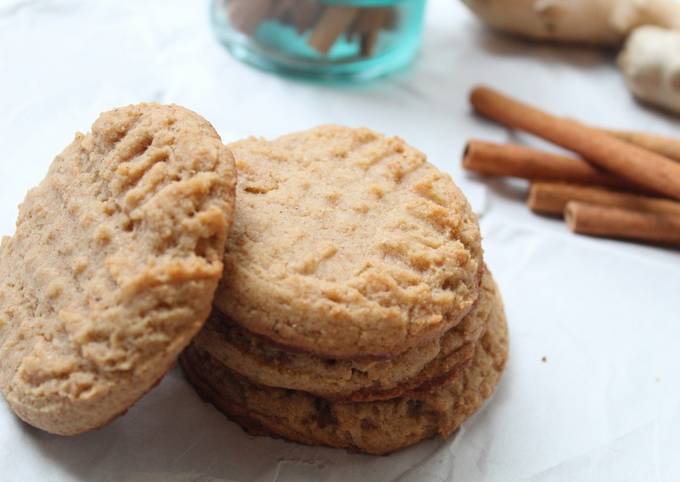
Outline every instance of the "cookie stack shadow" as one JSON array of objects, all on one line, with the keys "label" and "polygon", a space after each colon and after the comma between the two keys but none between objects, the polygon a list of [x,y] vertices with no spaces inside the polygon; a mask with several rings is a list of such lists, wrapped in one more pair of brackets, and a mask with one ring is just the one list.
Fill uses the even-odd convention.
[{"label": "cookie stack shadow", "polygon": [[381,136],[368,130],[326,126],[272,140],[250,139],[230,145],[239,173],[235,219],[226,251],[224,276],[218,289],[210,319],[179,360],[198,393],[251,434],[278,437],[305,444],[338,447],[371,454],[387,454],[437,435],[449,437],[491,397],[502,375],[508,352],[507,326],[500,292],[484,261],[477,219],[453,181],[426,161],[425,156],[400,139]]}]

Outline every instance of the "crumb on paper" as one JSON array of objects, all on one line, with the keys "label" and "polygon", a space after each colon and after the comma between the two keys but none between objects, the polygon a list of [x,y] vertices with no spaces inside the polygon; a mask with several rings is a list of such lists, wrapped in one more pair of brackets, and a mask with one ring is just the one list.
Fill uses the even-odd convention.
[{"label": "crumb on paper", "polygon": [[541,360],[543,363],[547,363],[547,356],[543,356]]}]

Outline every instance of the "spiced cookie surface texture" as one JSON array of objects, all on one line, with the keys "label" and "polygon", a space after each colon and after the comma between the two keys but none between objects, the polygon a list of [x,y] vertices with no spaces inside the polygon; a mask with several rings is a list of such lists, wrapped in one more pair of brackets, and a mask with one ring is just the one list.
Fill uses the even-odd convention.
[{"label": "spiced cookie surface texture", "polygon": [[253,138],[231,144],[239,173],[236,214],[225,257],[225,272],[214,301],[218,309],[236,323],[279,344],[328,357],[350,359],[365,356],[395,356],[437,338],[458,323],[468,313],[477,298],[482,270],[482,253],[478,223],[467,202],[450,177],[427,162],[425,155],[398,138],[382,136],[367,129],[324,126],[269,141]]},{"label": "spiced cookie surface texture", "polygon": [[117,109],[100,115],[89,134],[80,134],[53,162],[45,179],[29,193],[20,207],[15,236],[3,239],[0,256],[0,390],[17,415],[32,425],[56,434],[73,435],[104,425],[125,410],[158,382],[206,319],[223,266],[223,252],[233,211],[235,175],[233,157],[209,123],[196,114],[178,106],[143,104]]}]

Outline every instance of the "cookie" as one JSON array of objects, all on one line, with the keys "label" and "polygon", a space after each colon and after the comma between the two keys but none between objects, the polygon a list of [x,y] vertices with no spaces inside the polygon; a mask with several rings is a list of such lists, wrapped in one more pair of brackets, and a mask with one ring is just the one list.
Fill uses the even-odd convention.
[{"label": "cookie", "polygon": [[225,272],[214,301],[220,311],[245,328],[285,346],[311,352],[326,358],[353,359],[368,356],[395,356],[437,338],[461,321],[472,307],[478,295],[482,264],[482,253],[478,223],[467,202],[450,177],[427,162],[425,155],[398,138],[383,136],[369,130],[332,126],[324,126],[269,141],[253,138],[231,144],[237,163],[239,200],[225,258]]},{"label": "cookie", "polygon": [[498,290],[490,273],[485,273],[477,302],[468,315],[456,326],[448,331],[441,337],[393,358],[381,359],[343,360],[324,358],[302,352],[289,350],[275,345],[265,338],[251,333],[214,310],[206,325],[192,342],[198,348],[208,353],[217,360],[255,384],[304,391],[327,399],[365,401],[393,398],[425,384],[435,384],[446,380],[466,365],[473,357],[473,345],[480,337],[495,304],[500,303]]},{"label": "cookie", "polygon": [[0,250],[0,389],[16,414],[31,425],[56,434],[74,435],[103,425],[123,412],[158,382],[203,324],[210,311],[212,297],[223,269],[223,251],[232,217],[236,175],[232,156],[210,124],[195,113],[178,106],[139,104],[101,114],[88,135],[77,134],[74,141],[55,159],[41,184],[29,192],[20,208],[14,237],[4,239]]},{"label": "cookie", "polygon": [[492,395],[504,369],[508,351],[507,327],[502,305],[496,304],[485,333],[477,344],[471,365],[451,382],[432,389],[385,401],[367,402],[331,402],[302,392],[255,385],[229,369],[205,352],[191,345],[179,360],[187,376],[204,400],[214,405],[253,435],[269,435],[311,445],[323,445],[378,455],[390,453],[436,435],[448,437],[468,418],[480,409]]}]

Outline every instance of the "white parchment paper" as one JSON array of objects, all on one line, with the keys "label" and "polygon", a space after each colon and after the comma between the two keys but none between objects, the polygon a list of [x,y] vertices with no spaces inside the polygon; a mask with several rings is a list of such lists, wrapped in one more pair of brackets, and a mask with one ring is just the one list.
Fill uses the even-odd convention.
[{"label": "white parchment paper", "polygon": [[385,80],[361,86],[335,87],[278,78],[252,69],[231,59],[210,34],[206,1],[171,0],[0,0],[0,234],[12,234],[17,203],[44,175],[52,158],[71,140],[76,129],[86,130],[101,110],[144,100],[180,103],[206,116],[227,139],[250,134],[272,136],[326,122],[362,125],[403,137],[429,154],[431,160],[456,178],[481,216],[487,259],[503,290],[510,322],[512,350],[507,372],[494,399],[450,441],[430,441],[388,457],[369,457],[248,436],[194,394],[177,369],[125,416],[104,429],[71,439],[51,436],[19,423],[0,401],[0,481],[106,481],[451,481],[680,481],[680,413],[680,255],[676,251],[580,237],[568,233],[562,222],[533,216],[524,208],[525,183],[482,180],[462,173],[458,162],[467,137],[541,144],[529,137],[516,135],[471,115],[466,96],[471,85],[484,81],[555,112],[602,125],[677,134],[677,120],[646,109],[631,100],[614,65],[613,53],[538,46],[488,33],[454,0],[434,0],[430,3],[423,52],[410,70]]}]

